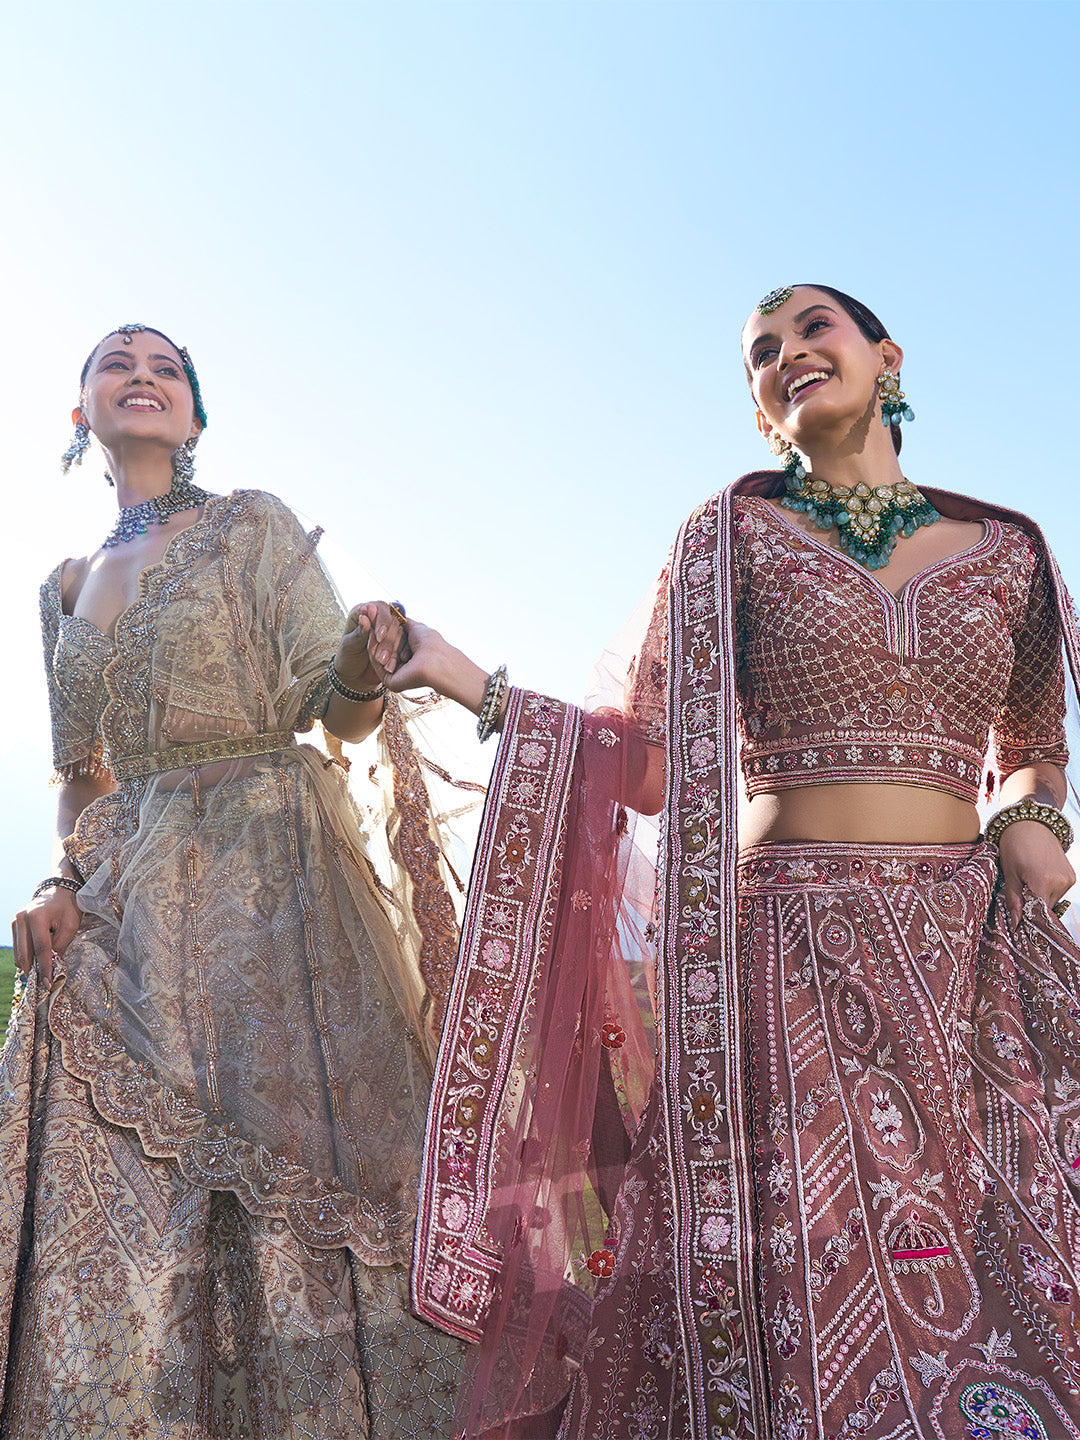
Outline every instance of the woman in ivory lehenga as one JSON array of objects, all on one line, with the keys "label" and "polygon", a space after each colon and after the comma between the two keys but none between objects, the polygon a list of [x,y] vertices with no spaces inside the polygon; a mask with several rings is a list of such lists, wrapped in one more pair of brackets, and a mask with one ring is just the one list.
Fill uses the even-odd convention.
[{"label": "woman in ivory lehenga", "polygon": [[[99,549],[57,567],[42,587],[42,618],[59,789],[58,864],[13,926],[17,964],[29,977],[3,1052],[0,1084],[3,1436],[28,1440],[195,1440],[436,1436],[448,1434],[463,1347],[408,1313],[408,1281],[425,1111],[456,936],[425,788],[396,697],[384,697],[372,663],[392,670],[401,617],[381,602],[343,613],[309,536],[282,502],[256,489],[212,496],[192,483],[192,454],[206,418],[190,357],[158,331],[130,324],[105,337],[87,361],[66,470],[97,437],[116,488],[120,516]],[[393,888],[375,874],[339,762],[294,738],[318,720],[339,740],[357,741],[380,724],[395,791],[391,849],[399,863]]]},{"label": "woman in ivory lehenga", "polygon": [[[487,676],[433,631],[409,624],[413,655],[391,684],[429,683],[479,714],[482,733],[501,728],[429,1118],[414,1275],[417,1312],[475,1342],[456,1424],[470,1436],[612,1440],[847,1439],[916,1440],[1080,1437],[1080,1202],[1080,949],[1061,918],[1070,885],[1066,723],[1080,670],[1076,624],[1042,533],[1024,516],[942,491],[920,492],[899,470],[899,420],[913,417],[897,381],[902,353],[870,310],[829,287],[799,286],[770,293],[747,322],[742,345],[759,423],[785,468],[749,475],[696,510],[677,537],[623,693],[589,714]],[[656,882],[633,838],[636,816],[659,815]],[[995,810],[982,834],[976,799],[992,789]]]}]

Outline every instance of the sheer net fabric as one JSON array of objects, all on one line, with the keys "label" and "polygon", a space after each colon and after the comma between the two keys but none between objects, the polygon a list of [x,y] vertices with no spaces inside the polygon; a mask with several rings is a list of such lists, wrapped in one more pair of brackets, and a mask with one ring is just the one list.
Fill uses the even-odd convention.
[{"label": "sheer net fabric", "polygon": [[[282,503],[257,491],[211,499],[199,521],[175,537],[108,638],[60,611],[61,568],[42,587],[43,630],[54,718],[55,761],[62,774],[153,769],[161,752],[199,744],[223,759],[126,779],[84,812],[67,849],[84,877],[82,928],[63,958],[63,977],[30,1025],[27,1000],[4,1057],[9,1070],[25,1069],[4,1113],[4,1143],[15,1147],[30,1110],[30,1160],[23,1194],[13,1182],[5,1238],[12,1267],[23,1215],[34,1227],[16,1301],[19,1326],[8,1372],[7,1434],[69,1434],[68,1425],[92,1423],[103,1362],[87,1360],[102,1326],[144,1323],[146,1392],[116,1434],[269,1435],[287,1418],[295,1435],[392,1434],[411,1404],[437,1434],[445,1425],[457,1370],[457,1347],[410,1317],[404,1304],[435,1023],[443,998],[431,990],[454,918],[424,787],[413,779],[398,799],[414,842],[397,897],[367,859],[364,826],[339,763],[295,739],[325,707],[327,669],[345,618],[309,537]],[[322,1389],[297,1374],[311,1327],[313,1365],[338,1378]],[[416,763],[395,707],[393,776]],[[72,1286],[81,1265],[106,1265],[111,1283],[103,1288]],[[366,1306],[396,1338],[381,1360],[367,1327]],[[227,1346],[211,1335],[220,1305],[245,1309],[220,1323],[234,1336]],[[60,1373],[86,1365],[74,1410]],[[266,737],[264,755],[229,755],[253,736]],[[153,1396],[173,1376],[177,1392],[172,1410]],[[119,1208],[121,1232],[106,1243],[104,1218]],[[60,1260],[50,1249],[50,1229],[70,1243]],[[271,1360],[262,1343],[280,1329],[282,1344]],[[70,1195],[57,1182],[65,1170],[80,1181]],[[43,1326],[55,1337],[43,1359]],[[243,1288],[259,1276],[248,1308]]]}]

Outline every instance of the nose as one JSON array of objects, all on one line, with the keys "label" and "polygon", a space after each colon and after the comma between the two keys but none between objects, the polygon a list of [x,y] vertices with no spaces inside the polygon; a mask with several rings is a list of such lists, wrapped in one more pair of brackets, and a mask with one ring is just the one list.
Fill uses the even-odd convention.
[{"label": "nose", "polygon": [[150,369],[148,361],[140,360],[135,365],[129,378],[129,384],[155,385],[153,373]]},{"label": "nose", "polygon": [[784,370],[793,364],[805,359],[807,352],[801,337],[796,336],[787,338],[782,342],[778,362],[778,369]]}]

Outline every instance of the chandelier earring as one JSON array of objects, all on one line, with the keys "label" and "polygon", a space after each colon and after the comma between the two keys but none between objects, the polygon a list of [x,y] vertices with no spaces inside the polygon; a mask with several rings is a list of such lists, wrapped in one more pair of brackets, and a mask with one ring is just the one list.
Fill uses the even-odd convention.
[{"label": "chandelier earring", "polygon": [[767,438],[767,443],[772,454],[781,460],[786,482],[789,489],[806,478],[807,472],[801,458],[790,441],[780,435],[777,431],[772,430]]},{"label": "chandelier earring", "polygon": [[174,482],[178,481],[189,485],[194,475],[194,451],[197,441],[197,437],[191,437],[182,444],[173,454],[172,461]]},{"label": "chandelier earring", "polygon": [[73,465],[80,465],[90,444],[90,430],[85,421],[81,420],[76,423],[72,442],[61,457],[61,465],[62,473],[68,474]]},{"label": "chandelier earring", "polygon": [[898,426],[903,421],[912,422],[915,418],[914,412],[907,403],[904,392],[900,389],[899,376],[886,368],[878,378],[877,382],[881,407],[883,427]]}]

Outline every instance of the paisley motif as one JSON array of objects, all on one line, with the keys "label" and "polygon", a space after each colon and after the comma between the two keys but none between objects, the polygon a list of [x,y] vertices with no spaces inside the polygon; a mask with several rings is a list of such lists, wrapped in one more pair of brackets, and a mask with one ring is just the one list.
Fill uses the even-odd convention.
[{"label": "paisley motif", "polygon": [[969,1423],[969,1433],[981,1440],[990,1440],[999,1436],[1006,1440],[1051,1440],[1047,1429],[1028,1401],[1015,1390],[996,1382],[985,1382],[968,1386],[959,1396],[958,1405],[960,1412]]}]

